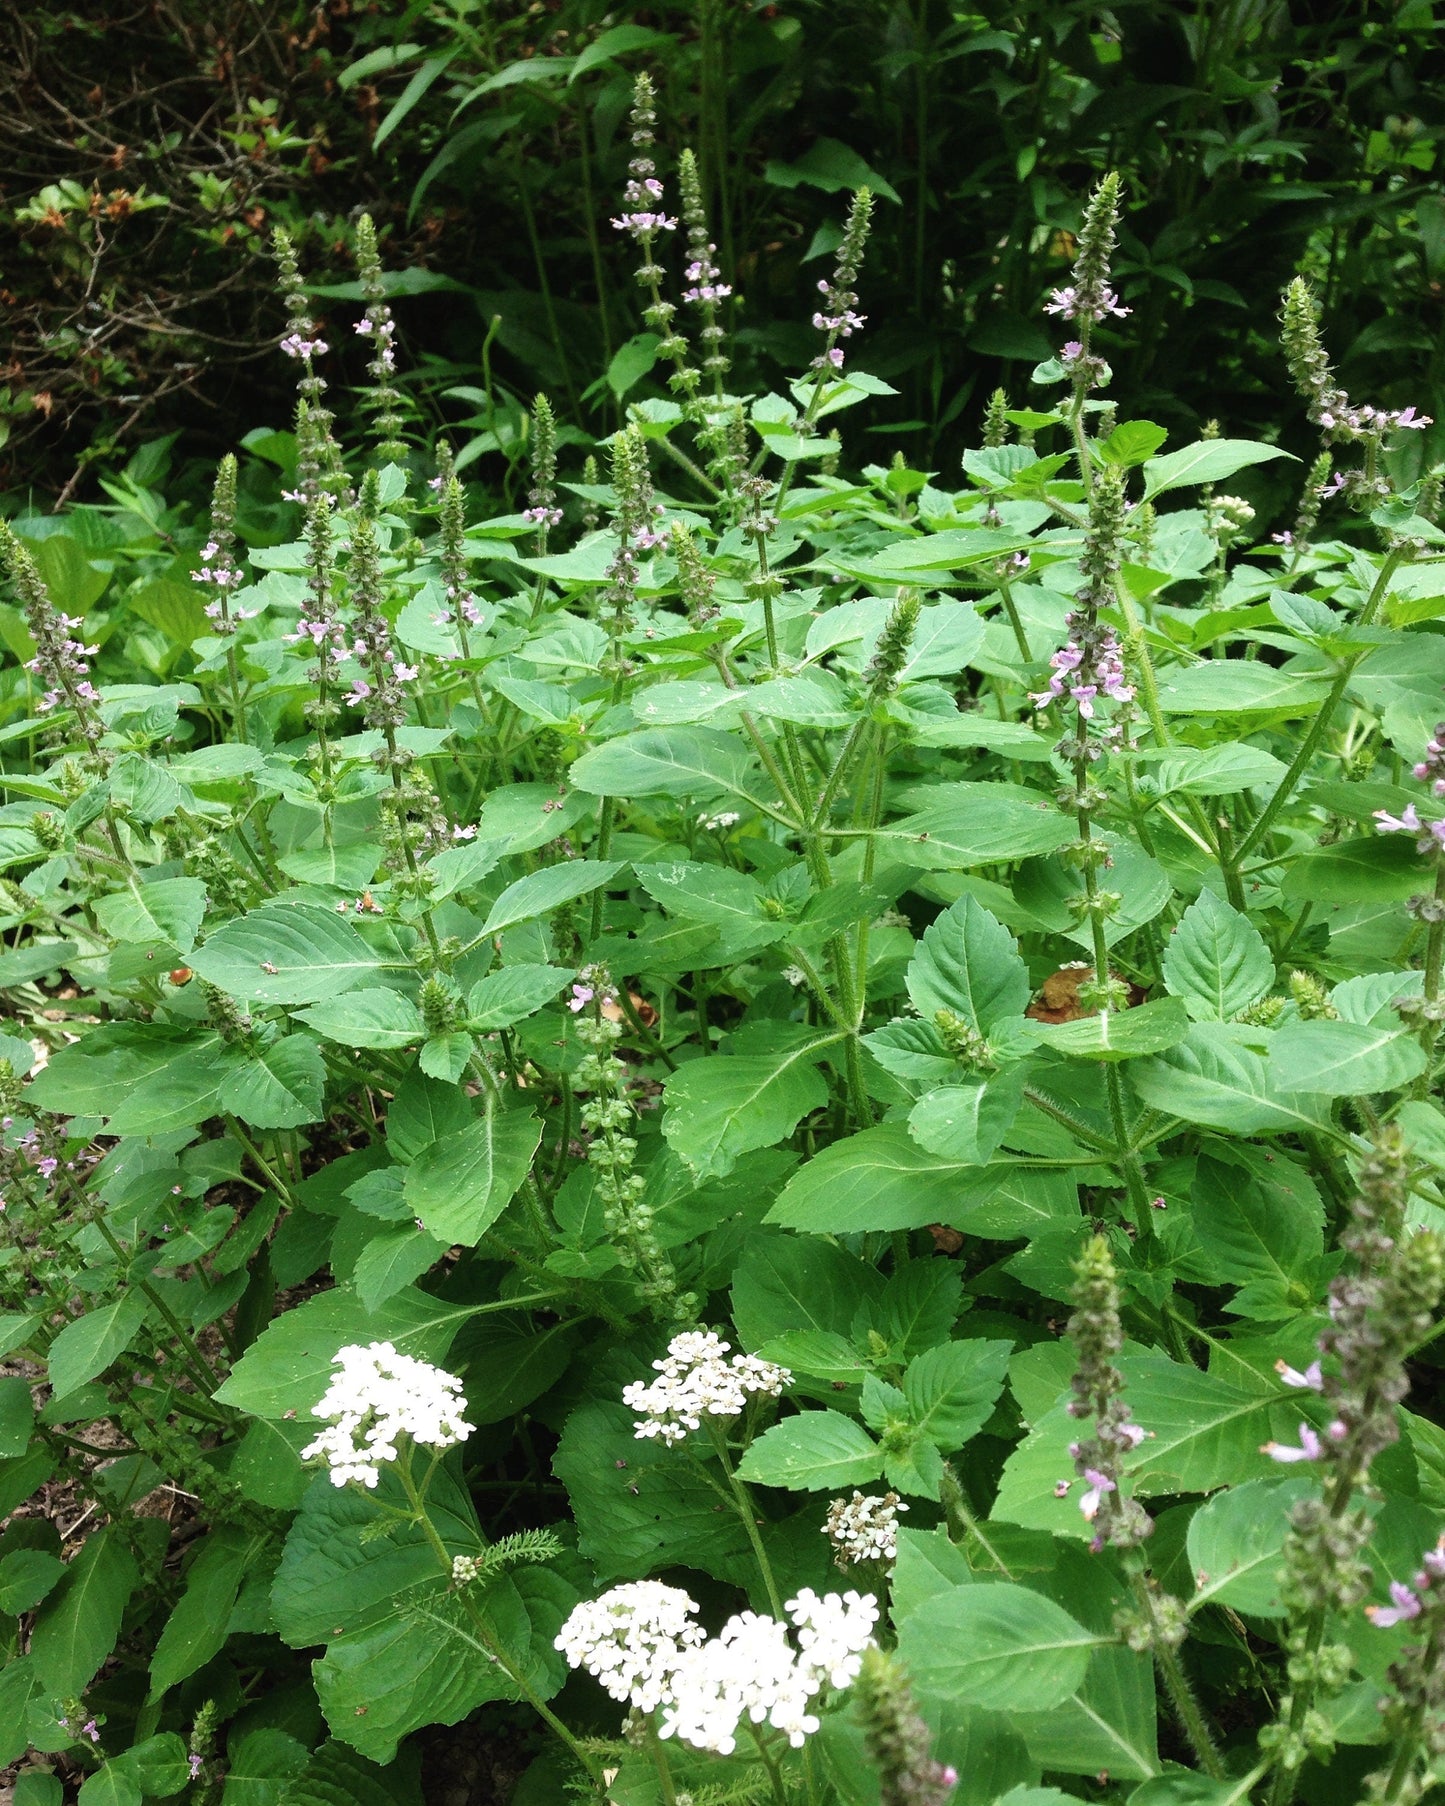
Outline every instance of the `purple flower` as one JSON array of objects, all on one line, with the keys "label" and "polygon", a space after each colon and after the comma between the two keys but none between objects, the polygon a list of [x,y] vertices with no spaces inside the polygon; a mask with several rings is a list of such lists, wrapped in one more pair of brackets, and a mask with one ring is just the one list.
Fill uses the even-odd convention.
[{"label": "purple flower", "polygon": [[1379,825],[1377,831],[1381,833],[1409,832],[1416,833],[1422,832],[1422,825],[1415,804],[1408,804],[1399,817],[1392,816],[1384,809],[1374,812],[1374,818]]},{"label": "purple flower", "polygon": [[327,353],[329,347],[320,337],[305,338],[298,332],[292,331],[280,340],[280,350],[293,359],[307,359]]},{"label": "purple flower", "polygon": [[476,825],[455,825],[452,829],[452,839],[458,842],[469,841],[475,837],[478,831]]},{"label": "purple flower", "polygon": [[188,1755],[189,1775],[192,1780],[196,1779],[200,1774],[203,1764],[202,1757],[197,1753],[192,1752]]},{"label": "purple flower", "polygon": [[1300,1447],[1284,1445],[1271,1441],[1262,1446],[1261,1451],[1276,1461],[1285,1464],[1317,1460],[1323,1456],[1323,1444],[1318,1434],[1305,1422],[1300,1424]]},{"label": "purple flower", "polygon": [[1418,1616],[1422,1609],[1422,1602],[1411,1588],[1399,1582],[1391,1582],[1389,1588],[1390,1595],[1393,1602],[1391,1606],[1367,1606],[1364,1612],[1378,1630],[1388,1628]]},{"label": "purple flower", "polygon": [[1281,1359],[1275,1363],[1275,1369],[1286,1386],[1296,1389],[1307,1389],[1319,1394],[1323,1389],[1323,1378],[1320,1360],[1315,1360],[1302,1373]]},{"label": "purple flower", "polygon": [[572,996],[568,1001],[568,1008],[574,1013],[580,1012],[587,1004],[593,1000],[596,994],[593,987],[575,982],[572,987]]},{"label": "purple flower", "polygon": [[1079,1500],[1079,1508],[1087,1523],[1093,1521],[1106,1494],[1114,1493],[1117,1489],[1116,1483],[1106,1475],[1093,1468],[1085,1468],[1083,1477],[1088,1483],[1088,1488]]}]

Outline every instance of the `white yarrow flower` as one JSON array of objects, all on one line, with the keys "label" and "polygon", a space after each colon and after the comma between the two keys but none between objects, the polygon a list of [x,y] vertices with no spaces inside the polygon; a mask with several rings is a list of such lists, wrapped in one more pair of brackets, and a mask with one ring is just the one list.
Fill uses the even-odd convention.
[{"label": "white yarrow flower", "polygon": [[324,1458],[330,1466],[330,1478],[338,1488],[353,1480],[373,1489],[378,1483],[380,1462],[396,1460],[398,1438],[403,1436],[439,1452],[467,1438],[473,1429],[461,1415],[461,1380],[428,1363],[400,1354],[390,1342],[343,1346],[332,1359],[338,1371],[311,1415],[331,1422],[301,1453],[303,1459]]},{"label": "white yarrow flower", "polygon": [[855,1491],[851,1500],[837,1499],[831,1501],[823,1532],[834,1544],[836,1565],[844,1569],[870,1559],[892,1564],[897,1554],[897,1514],[910,1509],[894,1491],[880,1497]]},{"label": "white yarrow flower", "polygon": [[687,1651],[703,1642],[704,1633],[691,1616],[698,1606],[684,1591],[650,1580],[617,1586],[597,1599],[580,1603],[569,1615],[554,1643],[572,1667],[586,1668],[612,1697],[642,1711],[651,1711],[668,1699],[672,1681]]},{"label": "white yarrow flower", "polygon": [[623,1585],[574,1609],[555,1642],[573,1667],[586,1667],[613,1697],[645,1712],[660,1708],[659,1734],[720,1755],[732,1754],[743,1719],[781,1731],[795,1748],[820,1727],[820,1717],[809,1707],[825,1687],[848,1686],[855,1679],[878,1616],[876,1600],[853,1593],[821,1596],[806,1588],[787,1604],[802,1649],[794,1649],[786,1624],[749,1610],[732,1616],[714,1638],[707,1638],[691,1617],[697,1606],[686,1594],[655,1581]]},{"label": "white yarrow flower", "polygon": [[778,1396],[793,1377],[789,1369],[748,1355],[728,1357],[730,1346],[711,1331],[685,1331],[672,1338],[665,1358],[652,1363],[660,1378],[650,1383],[636,1382],[623,1389],[623,1402],[640,1415],[634,1428],[638,1439],[657,1438],[671,1446],[701,1426],[702,1416],[734,1417],[743,1410],[750,1396]]}]

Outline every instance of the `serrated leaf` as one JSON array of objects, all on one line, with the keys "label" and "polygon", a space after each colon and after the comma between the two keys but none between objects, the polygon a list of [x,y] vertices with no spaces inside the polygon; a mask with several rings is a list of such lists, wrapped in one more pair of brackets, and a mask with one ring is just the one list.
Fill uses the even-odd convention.
[{"label": "serrated leaf", "polygon": [[958,1450],[986,1423],[1004,1386],[1012,1343],[1007,1341],[947,1341],[913,1358],[905,1372],[902,1387],[912,1424],[946,1455]]},{"label": "serrated leaf", "polygon": [[548,867],[520,878],[506,888],[496,900],[481,931],[483,936],[500,934],[507,928],[549,913],[557,908],[610,882],[623,867],[625,862],[579,859]]},{"label": "serrated leaf", "polygon": [[1338,1020],[1304,1020],[1285,1023],[1271,1039],[1269,1070],[1274,1081],[1302,1093],[1347,1096],[1389,1091],[1410,1082],[1425,1070],[1426,1055],[1418,1039],[1397,1023],[1374,1025]]},{"label": "serrated leaf", "polygon": [[793,1490],[820,1490],[862,1485],[879,1477],[883,1466],[883,1451],[855,1420],[833,1411],[809,1411],[772,1426],[751,1444],[738,1468],[739,1477],[747,1482],[783,1487]]},{"label": "serrated leaf", "polygon": [[1017,1584],[982,1583],[949,1589],[925,1601],[903,1621],[899,1631],[899,1652],[919,1690],[1002,1710],[1038,1711],[1061,1703],[1077,1691],[1087,1673],[1091,1651],[1101,1640],[1050,1600]]},{"label": "serrated leaf", "polygon": [[114,1647],[126,1605],[140,1577],[134,1557],[117,1532],[108,1528],[88,1537],[38,1615],[30,1640],[30,1657],[46,1689],[65,1698],[81,1695]]},{"label": "serrated leaf", "polygon": [[987,1164],[1015,1122],[1023,1101],[1025,1074],[1016,1065],[984,1078],[972,1078],[929,1092],[917,1101],[908,1118],[909,1131],[917,1142],[931,1154],[966,1165]]},{"label": "serrated leaf", "polygon": [[1164,951],[1163,972],[1168,991],[1181,999],[1194,1020],[1229,1021],[1266,995],[1274,981],[1275,967],[1263,937],[1246,918],[1206,888],[1184,913]]},{"label": "serrated leaf", "polygon": [[131,943],[164,943],[187,955],[194,945],[206,908],[206,889],[199,879],[184,877],[149,881],[98,899],[95,906],[99,925],[116,941]]},{"label": "serrated leaf", "polygon": [[298,1033],[260,1047],[253,1044],[243,1063],[228,1071],[219,1091],[220,1107],[257,1129],[284,1129],[319,1120],[323,1116],[326,1067],[319,1049],[310,1037]]},{"label": "serrated leaf", "polygon": [[1218,438],[1201,441],[1161,457],[1150,459],[1145,466],[1145,500],[1172,489],[1220,481],[1251,465],[1292,456],[1279,447],[1246,440]]},{"label": "serrated leaf", "polygon": [[929,926],[909,966],[906,980],[908,992],[921,1017],[929,1019],[940,1009],[947,1009],[986,1036],[997,1022],[1022,1015],[1029,1001],[1031,989],[1027,967],[1009,930],[973,897],[965,894]]},{"label": "serrated leaf", "polygon": [[429,1233],[447,1245],[474,1246],[514,1196],[527,1175],[541,1138],[542,1124],[527,1110],[502,1110],[491,1106],[457,1133],[422,1150],[410,1164],[404,1184],[404,1197]]},{"label": "serrated leaf", "polygon": [[752,776],[752,763],[736,741],[724,734],[700,728],[681,726],[646,730],[612,740],[587,752],[569,768],[569,781],[577,790],[601,796],[650,796],[654,795],[710,797],[729,790],[745,795]]},{"label": "serrated leaf", "polygon": [[1275,1080],[1273,1065],[1230,1033],[1230,1025],[1194,1024],[1183,1041],[1160,1056],[1137,1061],[1128,1068],[1129,1081],[1145,1105],[1193,1123],[1244,1135],[1318,1129],[1328,1121],[1328,1106],[1315,1094],[1285,1091]]},{"label": "serrated leaf", "polygon": [[357,1257],[351,1277],[358,1299],[368,1311],[376,1310],[389,1298],[427,1272],[445,1254],[447,1245],[409,1223],[386,1227],[370,1238]]},{"label": "serrated leaf", "polygon": [[508,1027],[535,1013],[553,1000],[576,975],[574,969],[542,965],[517,965],[503,967],[478,981],[469,992],[468,1013],[472,1030],[482,1033]]},{"label": "serrated leaf", "polygon": [[1085,1016],[1069,1022],[1036,1024],[1031,1032],[1039,1044],[1074,1057],[1116,1062],[1164,1052],[1184,1039],[1189,1026],[1186,1010],[1178,999],[1166,996],[1131,1008]]},{"label": "serrated leaf", "polygon": [[274,1004],[314,1004],[360,984],[383,963],[351,925],[335,913],[304,905],[266,904],[216,930],[188,962],[199,975],[233,997]]},{"label": "serrated leaf", "polygon": [[295,1019],[326,1039],[351,1048],[397,1049],[414,1045],[426,1032],[417,1006],[399,992],[379,987],[363,987],[349,991],[342,997],[319,1002],[296,1014]]},{"label": "serrated leaf", "polygon": [[55,1397],[62,1398],[102,1373],[130,1344],[149,1314],[150,1304],[139,1290],[123,1292],[119,1297],[65,1324],[51,1343],[47,1359],[49,1379]]},{"label": "serrated leaf", "polygon": [[827,1103],[829,1087],[815,1065],[832,1039],[813,1041],[772,1053],[711,1057],[690,1061],[669,1076],[665,1084],[664,1137],[699,1179],[727,1175],[743,1153],[777,1143],[790,1135],[803,1116]]},{"label": "serrated leaf", "polygon": [[1188,1564],[1196,1585],[1190,1611],[1215,1601],[1252,1616],[1278,1618],[1286,1611],[1279,1595],[1284,1575],[1283,1551],[1292,1506],[1315,1489],[1312,1480],[1297,1477],[1250,1481],[1214,1496],[1191,1519],[1187,1539]]},{"label": "serrated leaf", "polygon": [[987,1201],[995,1189],[996,1167],[967,1168],[926,1152],[913,1139],[904,1124],[878,1125],[826,1147],[791,1178],[764,1220],[820,1234],[841,1234],[859,1230],[889,1230],[921,1227],[931,1222],[965,1222],[970,1209]]}]

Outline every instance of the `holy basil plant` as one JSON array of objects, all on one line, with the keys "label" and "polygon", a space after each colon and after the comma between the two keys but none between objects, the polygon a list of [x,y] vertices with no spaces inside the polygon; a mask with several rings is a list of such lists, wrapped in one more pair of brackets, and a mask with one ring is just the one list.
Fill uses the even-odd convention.
[{"label": "holy basil plant", "polygon": [[[517,1806],[581,1799],[627,1806],[1053,1806],[1067,1798],[1158,1806],[1419,1799],[1445,1748],[1445,1429],[1438,1420],[1445,1124],[1438,1096],[1445,913],[1445,546],[1437,476],[1399,486],[1398,442],[1425,419],[1354,402],[1334,382],[1309,289],[1288,289],[1282,362],[1323,440],[1289,530],[1256,537],[1250,473],[1282,450],[1220,435],[1181,445],[1109,405],[1107,351],[1130,311],[1109,276],[1119,185],[1105,179],[1087,207],[1057,355],[1034,370],[1026,406],[999,393],[960,472],[846,462],[841,425],[892,391],[855,365],[870,199],[856,195],[816,312],[817,356],[778,394],[729,388],[728,303],[690,158],[663,180],[644,80],[621,215],[675,399],[636,406],[595,452],[536,400],[527,509],[480,520],[444,445],[424,454],[394,383],[398,339],[373,233],[360,231],[363,315],[317,323],[291,247],[277,243],[300,393],[293,431],[256,433],[220,469],[208,528],[179,508],[19,517],[0,536],[12,586],[0,683],[4,1302],[0,1391],[0,1751],[22,1806],[183,1798],[232,1806],[357,1806],[444,1799],[463,1730],[497,1752]],[[356,327],[373,377],[345,443],[326,400],[326,338]]]}]

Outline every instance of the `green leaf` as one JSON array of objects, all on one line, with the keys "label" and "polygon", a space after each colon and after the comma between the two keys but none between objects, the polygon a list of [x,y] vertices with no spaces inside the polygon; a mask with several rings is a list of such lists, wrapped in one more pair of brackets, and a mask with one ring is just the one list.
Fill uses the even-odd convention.
[{"label": "green leaf", "polygon": [[1116,427],[1109,437],[1097,445],[1098,452],[1109,463],[1129,467],[1135,466],[1151,458],[1168,437],[1166,429],[1151,421],[1126,421]]},{"label": "green leaf", "polygon": [[426,1034],[417,1006],[397,991],[371,987],[351,990],[340,998],[319,1002],[296,1014],[295,1020],[328,1040],[353,1048],[397,1049],[412,1046]]},{"label": "green leaf", "polygon": [[888,1123],[864,1131],[827,1146],[791,1178],[771,1208],[764,1221],[823,1234],[916,1228],[935,1222],[965,1223],[971,1209],[988,1201],[996,1187],[997,1167],[966,1167],[928,1153],[915,1142],[903,1123]]},{"label": "green leaf", "polygon": [[576,975],[574,969],[540,965],[518,965],[503,967],[478,981],[469,992],[468,1009],[471,1027],[478,1033],[505,1028],[535,1013],[553,1000]]},{"label": "green leaf", "polygon": [[83,616],[103,594],[109,581],[109,574],[91,564],[78,540],[69,534],[58,533],[30,542],[29,548],[54,604],[65,613]]},{"label": "green leaf", "polygon": [[622,24],[603,31],[577,57],[568,78],[568,86],[572,85],[583,75],[617,57],[641,50],[648,50],[675,45],[676,40],[665,33],[646,26]]},{"label": "green leaf", "polygon": [[1426,1055],[1418,1039],[1397,1022],[1375,1026],[1341,1020],[1298,1020],[1285,1023],[1274,1035],[1270,1045],[1269,1073],[1273,1081],[1303,1093],[1346,1096],[1393,1090],[1417,1077],[1425,1069]]},{"label": "green leaf", "polygon": [[1192,1226],[1202,1252],[1209,1281],[1245,1285],[1260,1281],[1273,1283],[1285,1303],[1301,1309],[1315,1296],[1309,1289],[1323,1246],[1324,1208],[1322,1199],[1304,1172],[1278,1153],[1267,1163],[1257,1150],[1244,1147],[1219,1147],[1216,1155],[1202,1155],[1196,1166],[1192,1195]]},{"label": "green leaf", "polygon": [[357,986],[383,963],[349,923],[335,913],[307,905],[266,904],[217,929],[189,961],[200,976],[232,996],[265,1004],[313,1004]]},{"label": "green leaf", "polygon": [[595,795],[631,797],[660,795],[705,798],[731,790],[746,795],[753,771],[752,763],[737,742],[727,735],[695,727],[678,726],[645,730],[616,738],[587,752],[570,767],[569,780],[576,789]]},{"label": "green leaf", "polygon": [[162,942],[175,948],[179,954],[188,954],[194,945],[206,908],[205,886],[197,879],[183,877],[151,881],[96,900],[96,916],[105,932],[117,941],[132,943]]},{"label": "green leaf", "polygon": [[899,1633],[899,1653],[920,1691],[1004,1710],[1040,1711],[1063,1702],[1078,1690],[1087,1673],[1091,1651],[1101,1641],[1050,1600],[1021,1586],[1004,1583],[985,1583],[952,1588],[925,1601],[903,1621]]},{"label": "green leaf", "polygon": [[473,1246],[498,1218],[525,1179],[541,1139],[542,1127],[539,1119],[526,1110],[502,1110],[489,1103],[484,1114],[470,1121],[460,1132],[421,1151],[409,1167],[404,1184],[404,1198],[429,1233],[446,1245]]},{"label": "green leaf", "polygon": [[751,1560],[749,1544],[735,1511],[718,1511],[719,1497],[705,1475],[657,1442],[635,1437],[633,1414],[619,1403],[599,1402],[582,1405],[568,1416],[552,1466],[566,1487],[577,1526],[579,1552],[594,1565],[599,1584],[644,1577],[678,1564],[716,1575],[742,1571],[742,1563]]},{"label": "green leaf", "polygon": [[140,1577],[134,1557],[114,1529],[106,1529],[89,1536],[38,1615],[30,1640],[31,1661],[44,1686],[51,1692],[67,1698],[82,1694],[116,1644],[125,1607]]},{"label": "green leaf", "polygon": [[[387,1465],[374,1492],[335,1487],[324,1473],[312,1480],[291,1525],[271,1589],[271,1610],[277,1635],[293,1648],[305,1648],[368,1630],[390,1617],[398,1595],[442,1581],[437,1556],[415,1520],[389,1513],[406,1509],[406,1495],[393,1467]],[[480,1539],[475,1511],[448,1463],[434,1471],[428,1490],[428,1509],[434,1530],[449,1555],[475,1553]]]},{"label": "green leaf", "polygon": [[1309,901],[1313,906],[1405,899],[1422,889],[1422,868],[1413,840],[1406,836],[1391,838],[1375,837],[1347,840],[1300,855],[1286,870],[1279,884],[1284,897],[1295,902]]},{"label": "green leaf", "polygon": [[970,895],[965,894],[927,928],[908,968],[907,991],[921,1017],[930,1018],[940,1009],[947,1009],[986,1036],[1001,1021],[1022,1016],[1032,994],[1028,971],[1010,931]]},{"label": "green leaf", "polygon": [[102,1305],[65,1325],[51,1344],[47,1359],[49,1378],[55,1397],[62,1398],[102,1373],[128,1347],[148,1315],[151,1306],[140,1291],[126,1291],[109,1304]]},{"label": "green leaf", "polygon": [[446,1251],[448,1245],[408,1223],[389,1226],[371,1237],[357,1258],[351,1278],[358,1297],[367,1310],[375,1310],[390,1297],[429,1270]]},{"label": "green leaf", "polygon": [[759,1231],[750,1238],[734,1273],[732,1288],[733,1319],[744,1347],[754,1351],[770,1339],[792,1332],[811,1332],[851,1339],[852,1326],[861,1307],[881,1293],[884,1285],[876,1269],[829,1241],[808,1241],[770,1231]]},{"label": "green leaf", "polygon": [[562,905],[609,883],[623,867],[625,862],[579,859],[548,867],[520,878],[506,888],[497,899],[481,932],[483,936],[496,935],[515,925],[549,913]]},{"label": "green leaf", "polygon": [[1220,481],[1249,466],[1281,458],[1296,459],[1279,447],[1243,440],[1218,438],[1200,441],[1159,458],[1149,459],[1145,469],[1145,499],[1150,499],[1171,489]]},{"label": "green leaf", "polygon": [[202,1542],[187,1571],[185,1589],[163,1627],[150,1662],[150,1699],[157,1700],[166,1690],[199,1670],[220,1650],[226,1639],[230,1616],[246,1575],[265,1547],[260,1540],[234,1528],[224,1527],[212,1531]]},{"label": "green leaf", "polygon": [[253,1042],[244,1062],[231,1071],[222,1084],[219,1095],[220,1107],[253,1127],[263,1129],[293,1128],[322,1118],[326,1067],[317,1043],[304,1034],[294,1034],[260,1047]]},{"label": "green leaf", "polygon": [[1013,1125],[1022,1106],[1025,1074],[1017,1065],[982,1079],[974,1078],[926,1093],[914,1106],[908,1118],[909,1131],[920,1146],[932,1154],[965,1165],[983,1165],[989,1161]]},{"label": "green leaf", "polygon": [[1111,1063],[1163,1052],[1184,1039],[1189,1027],[1186,1010],[1177,998],[1164,997],[1128,1009],[1104,1012],[1063,1023],[1037,1025],[1032,1031],[1037,1043],[1075,1057],[1097,1059]]},{"label": "green leaf", "polygon": [[278,1798],[236,1801],[235,1806],[422,1806],[415,1761],[400,1760],[382,1768],[333,1738],[327,1741],[306,1761],[306,1749],[302,1746],[303,1767]]},{"label": "green leaf", "polygon": [[330,1385],[334,1355],[343,1344],[390,1340],[401,1352],[433,1362],[442,1361],[458,1328],[473,1312],[470,1306],[449,1303],[408,1287],[369,1313],[352,1290],[338,1288],[319,1294],[275,1318],[239,1360],[215,1395],[222,1402],[258,1417],[281,1419],[289,1413],[308,1414]]},{"label": "green leaf", "polygon": [[945,1342],[913,1358],[904,1374],[902,1388],[914,1426],[946,1455],[960,1449],[987,1421],[1004,1386],[1012,1342],[969,1340]]},{"label": "green leaf", "polygon": [[77,1806],[142,1806],[143,1794],[139,1784],[120,1761],[111,1761],[85,1779],[77,1796]]},{"label": "green leaf", "polygon": [[823,1490],[864,1484],[879,1477],[883,1466],[883,1451],[854,1419],[827,1410],[806,1412],[770,1427],[750,1445],[737,1470],[743,1481],[800,1490]]},{"label": "green leaf", "polygon": [[897,191],[856,153],[837,140],[829,137],[819,137],[804,155],[790,164],[771,159],[764,170],[764,180],[771,185],[791,189],[805,183],[831,193],[865,188],[894,202],[902,201]]},{"label": "green leaf", "polygon": [[1248,744],[1228,744],[1206,749],[1173,749],[1154,766],[1154,779],[1161,797],[1177,793],[1208,796],[1226,795],[1261,787],[1275,788],[1286,773],[1286,766],[1271,754]]},{"label": "green leaf", "polygon": [[1187,1539],[1188,1563],[1196,1588],[1190,1612],[1214,1601],[1251,1616],[1276,1618],[1286,1615],[1279,1591],[1284,1577],[1283,1550],[1292,1506],[1315,1489],[1313,1480],[1295,1478],[1253,1480],[1215,1495],[1191,1518]]},{"label": "green leaf", "polygon": [[946,871],[978,865],[1004,863],[1053,852],[1075,837],[1076,825],[1040,795],[999,784],[974,783],[939,786],[936,801],[877,832],[874,838],[882,855],[916,868]]},{"label": "green leaf", "polygon": [[48,1551],[34,1548],[11,1549],[0,1561],[0,1610],[12,1616],[32,1610],[45,1598],[65,1573],[65,1564]]},{"label": "green leaf", "polygon": [[667,1077],[663,1134],[698,1179],[727,1175],[743,1153],[777,1143],[790,1135],[802,1117],[827,1104],[828,1086],[815,1064],[834,1037],[762,1054],[709,1057],[692,1060]]},{"label": "green leaf", "polygon": [[638,883],[672,915],[745,933],[749,946],[779,939],[789,932],[790,924],[785,920],[770,919],[763,914],[763,888],[756,878],[728,867],[691,862],[641,862],[636,868]]},{"label": "green leaf", "polygon": [[[312,1665],[317,1698],[333,1734],[375,1761],[390,1763],[401,1739],[424,1726],[456,1724],[485,1702],[521,1698],[518,1687],[496,1661],[473,1624],[462,1596],[431,1583],[397,1596],[387,1617],[369,1629],[329,1641],[325,1655]],[[492,1637],[510,1649],[526,1650],[531,1638],[531,1624],[515,1583],[506,1576],[489,1587],[477,1603]]]},{"label": "green leaf", "polygon": [[1166,986],[1174,996],[1181,998],[1194,1020],[1228,1021],[1246,1010],[1268,992],[1274,981],[1274,964],[1262,936],[1245,917],[1206,888],[1184,914],[1164,951],[1163,970]]},{"label": "green leaf", "polygon": [[34,1405],[29,1381],[19,1376],[0,1376],[0,1458],[11,1458],[23,1455],[27,1449],[34,1421]]},{"label": "green leaf", "polygon": [[1309,713],[1325,700],[1330,687],[1328,678],[1239,659],[1217,658],[1170,672],[1159,685],[1159,700],[1165,713],[1207,715],[1258,712],[1281,712],[1293,715]]},{"label": "green leaf", "polygon": [[1194,1024],[1183,1041],[1159,1057],[1141,1060],[1129,1067],[1129,1080],[1144,1104],[1182,1120],[1245,1135],[1317,1129],[1328,1123],[1328,1107],[1314,1094],[1286,1092],[1276,1084],[1274,1067],[1249,1045],[1234,1037],[1228,1024]]}]

